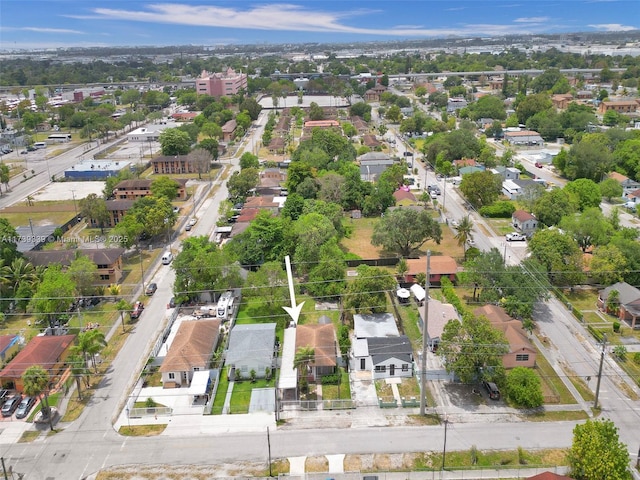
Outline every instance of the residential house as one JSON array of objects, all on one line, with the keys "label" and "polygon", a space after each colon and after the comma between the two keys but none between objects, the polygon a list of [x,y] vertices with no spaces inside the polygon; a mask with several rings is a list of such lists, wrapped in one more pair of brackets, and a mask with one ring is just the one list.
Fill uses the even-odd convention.
[{"label": "residential house", "polygon": [[393,193],[393,197],[394,197],[396,201],[396,205],[400,206],[409,205],[415,204],[417,200],[414,194],[407,188],[401,187]]},{"label": "residential house", "polygon": [[377,140],[376,136],[372,134],[366,134],[362,136],[362,141],[363,145],[371,149],[375,149],[381,145],[381,142]]},{"label": "residential house", "polygon": [[256,209],[270,210],[273,214],[277,214],[284,205],[284,197],[275,197],[272,195],[264,195],[266,196],[248,197],[246,200],[241,211],[241,215],[247,210]]},{"label": "residential house", "polygon": [[568,106],[573,100],[573,95],[568,93],[566,94],[556,94],[551,97],[553,107],[559,110],[565,110]]},{"label": "residential house", "polygon": [[6,364],[8,359],[12,358],[13,356],[18,350],[20,346],[20,336],[15,334],[9,334],[0,336],[0,367],[4,367]]},{"label": "residential house", "polygon": [[505,131],[504,135],[504,139],[511,145],[543,145],[543,140],[539,133],[534,131],[526,130],[521,130],[519,131]]},{"label": "residential house", "polygon": [[516,210],[512,215],[512,223],[515,228],[524,234],[528,236],[534,233],[538,226],[538,220],[531,214],[523,210]]},{"label": "residential house", "polygon": [[162,376],[163,388],[178,388],[190,385],[194,372],[208,370],[214,353],[218,345],[220,334],[221,321],[217,319],[209,320],[202,319],[181,322],[159,370]]},{"label": "residential house", "polygon": [[222,127],[222,142],[228,142],[232,141],[235,137],[237,127],[237,123],[235,119],[231,119],[225,123]]},{"label": "residential house", "polygon": [[512,167],[497,166],[497,167],[491,169],[490,171],[495,174],[502,176],[503,179],[508,180],[515,180],[520,178],[521,173],[519,169]]},{"label": "residential house", "polygon": [[[430,257],[429,279],[430,283],[439,284],[442,278],[446,277],[451,281],[455,283],[457,279],[458,266],[454,258],[446,255],[434,255]],[[403,280],[408,283],[414,282],[417,274],[426,272],[426,257],[424,256],[419,258],[406,260],[408,269]]]},{"label": "residential house", "polygon": [[[428,303],[427,344],[431,351],[437,350],[439,344],[445,327],[450,321],[459,321],[458,313],[453,305],[447,303],[443,303],[436,299],[430,298]],[[424,322],[424,308],[418,308],[419,316],[418,325],[422,332]],[[415,283],[414,286],[420,286]]]},{"label": "residential house", "polygon": [[527,334],[523,327],[521,321],[513,319],[505,312],[503,308],[495,305],[485,305],[485,306],[477,308],[473,312],[476,317],[485,316],[494,328],[501,330],[504,334],[509,346],[509,352],[502,357],[503,366],[508,369],[522,366],[523,367],[534,368],[536,362],[537,350],[529,339]]},{"label": "residential house", "polygon": [[276,367],[275,356],[277,351],[276,342],[276,323],[265,323],[263,324],[236,324],[232,329],[229,336],[229,340],[225,363],[229,368],[229,375],[232,379],[239,376],[246,379],[250,377],[251,371],[255,371],[256,378],[264,378],[271,373],[272,369]]},{"label": "residential house", "polygon": [[175,156],[162,156],[152,159],[151,162],[154,174],[175,174],[198,173],[199,168],[197,162],[187,155],[179,155]]},{"label": "residential house", "polygon": [[366,340],[367,351],[368,355],[365,357],[360,357],[360,367],[364,364],[365,368],[359,369],[372,371],[372,375],[373,379],[377,379],[399,377],[411,377],[414,375],[413,358],[413,351],[410,340],[406,335],[394,337],[373,337]]},{"label": "residential house", "polygon": [[521,195],[522,191],[521,186],[516,183],[512,180],[504,180],[502,184],[502,193],[511,200],[515,199]]},{"label": "residential house", "polygon": [[366,91],[364,97],[365,101],[372,102],[379,102],[381,94],[387,91],[387,87],[380,84],[377,84],[372,88]]},{"label": "residential house", "polygon": [[361,339],[375,337],[398,336],[399,332],[395,318],[391,313],[378,313],[374,314],[354,314],[353,318],[354,322],[354,337],[357,339]]},{"label": "residential house", "polygon": [[604,101],[599,104],[598,109],[598,114],[604,114],[608,111],[614,111],[618,113],[625,114],[635,114],[640,104],[637,100],[620,100],[618,101]]},{"label": "residential house", "polygon": [[[153,183],[153,179],[130,179],[119,182],[114,188],[113,195],[115,199],[122,200],[136,200],[151,195],[151,184]],[[174,180],[178,186],[176,199],[181,200],[185,200],[187,197],[186,187],[187,179],[174,179]]]},{"label": "residential house", "polygon": [[625,197],[631,193],[636,191],[640,189],[640,182],[631,179],[624,175],[617,172],[611,172],[608,174],[608,178],[611,178],[617,181],[623,188],[623,192],[622,196]]},{"label": "residential house", "polygon": [[268,148],[269,153],[275,155],[281,155],[285,153],[286,143],[285,139],[281,137],[273,137],[270,141]]},{"label": "residential house", "polygon": [[637,321],[640,316],[640,290],[632,286],[625,282],[619,282],[599,291],[597,303],[598,308],[604,311],[610,310],[608,303],[609,296],[612,291],[617,291],[618,299],[615,303],[618,305],[617,312],[613,312],[619,319],[629,323],[631,328],[635,329],[637,324],[640,329],[640,322]]},{"label": "residential house", "polygon": [[351,122],[354,127],[359,135],[361,135],[366,134],[369,130],[369,125],[365,120],[358,116],[355,116],[351,118]]},{"label": "residential house", "polygon": [[22,393],[24,387],[22,377],[25,371],[32,366],[38,365],[46,370],[49,374],[51,380],[55,381],[56,377],[62,374],[67,367],[65,362],[76,337],[75,335],[46,335],[33,337],[26,346],[20,351],[16,355],[0,372],[0,383],[3,388],[13,388]]},{"label": "residential house", "polygon": [[447,112],[449,113],[453,113],[459,110],[468,106],[468,103],[466,99],[462,98],[454,97],[456,98],[449,98],[447,104]]},{"label": "residential house", "polygon": [[178,112],[171,115],[171,117],[177,122],[184,122],[193,121],[195,117],[196,117],[200,114],[197,112]]},{"label": "residential house", "polygon": [[458,170],[463,167],[472,166],[480,166],[476,160],[474,159],[468,159],[465,158],[461,159],[457,159],[453,161],[453,164],[457,171]]},{"label": "residential house", "polygon": [[308,378],[308,382],[318,382],[323,375],[335,373],[337,365],[337,341],[334,327],[332,323],[325,324],[301,325],[296,326],[296,353],[300,348],[309,347],[314,350],[314,359],[309,363]]},{"label": "residential house", "polygon": [[46,266],[54,264],[59,264],[64,268],[68,267],[78,255],[86,256],[97,268],[97,277],[95,283],[97,285],[109,285],[119,283],[123,275],[122,256],[125,252],[125,248],[77,248],[77,249],[30,251],[24,253],[25,256],[33,266]]},{"label": "residential house", "polygon": [[277,168],[266,168],[259,173],[259,184],[255,192],[260,195],[269,195],[280,194],[282,187],[285,183],[287,178],[287,174],[284,170]]},{"label": "residential house", "polygon": [[572,478],[567,476],[561,475],[551,472],[547,471],[530,477],[528,477],[524,480],[572,480]]}]

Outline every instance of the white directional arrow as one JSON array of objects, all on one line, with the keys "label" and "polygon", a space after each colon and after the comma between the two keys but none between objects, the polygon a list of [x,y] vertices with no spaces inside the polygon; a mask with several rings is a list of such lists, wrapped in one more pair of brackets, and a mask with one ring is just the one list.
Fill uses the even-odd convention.
[{"label": "white directional arrow", "polygon": [[290,259],[288,255],[285,258],[286,271],[288,280],[289,291],[290,293],[291,307],[283,307],[286,312],[290,315],[294,323],[297,324],[300,313],[302,308],[304,304],[304,301],[299,304],[296,304],[295,296],[295,292],[292,273]]}]

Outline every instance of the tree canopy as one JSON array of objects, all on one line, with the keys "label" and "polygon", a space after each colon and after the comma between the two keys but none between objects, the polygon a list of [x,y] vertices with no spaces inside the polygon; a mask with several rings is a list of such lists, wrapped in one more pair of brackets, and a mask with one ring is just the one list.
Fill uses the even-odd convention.
[{"label": "tree canopy", "polygon": [[428,240],[433,240],[439,244],[442,237],[442,233],[440,225],[427,210],[417,211],[413,209],[407,209],[397,208],[385,214],[374,227],[371,243],[376,246],[381,245],[387,250],[395,252],[400,256],[407,257]]}]

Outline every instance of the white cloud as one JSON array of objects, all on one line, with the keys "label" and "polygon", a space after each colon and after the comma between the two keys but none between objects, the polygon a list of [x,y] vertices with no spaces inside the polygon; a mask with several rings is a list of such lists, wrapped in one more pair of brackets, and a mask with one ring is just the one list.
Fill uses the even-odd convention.
[{"label": "white cloud", "polygon": [[111,20],[226,28],[260,30],[264,30],[345,33],[381,36],[398,36],[431,37],[459,35],[496,35],[538,33],[548,30],[549,25],[537,25],[548,21],[546,17],[519,18],[512,24],[465,24],[442,28],[431,29],[416,25],[401,25],[389,28],[363,28],[344,24],[346,18],[364,15],[373,11],[362,9],[340,12],[323,11],[285,3],[265,5],[246,8],[180,4],[176,3],[157,3],[148,5],[144,10],[132,10],[105,8],[94,8],[91,16],[66,15],[70,17],[88,20]]},{"label": "white cloud", "polygon": [[626,31],[637,30],[639,27],[630,26],[619,24],[591,24],[587,26],[600,30],[612,32],[619,31]]},{"label": "white cloud", "polygon": [[62,29],[42,27],[8,27],[4,26],[6,27],[2,27],[2,31],[27,31],[41,33],[69,34],[79,34],[83,35],[86,33],[81,31],[69,29]]},{"label": "white cloud", "polygon": [[544,23],[549,21],[551,19],[548,17],[522,17],[514,20],[514,22],[519,23]]}]

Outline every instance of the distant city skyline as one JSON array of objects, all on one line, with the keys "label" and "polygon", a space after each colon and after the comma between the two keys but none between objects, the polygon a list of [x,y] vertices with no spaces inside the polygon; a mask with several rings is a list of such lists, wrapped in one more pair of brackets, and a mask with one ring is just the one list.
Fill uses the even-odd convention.
[{"label": "distant city skyline", "polygon": [[527,34],[628,31],[640,29],[640,2],[636,0],[560,0],[550,1],[492,0],[455,1],[435,0],[359,0],[325,1],[314,0],[271,2],[176,0],[169,2],[162,0],[139,1],[135,0],[3,0],[0,12],[0,50],[57,48],[64,47],[201,45],[279,43],[340,43],[374,41]]}]

